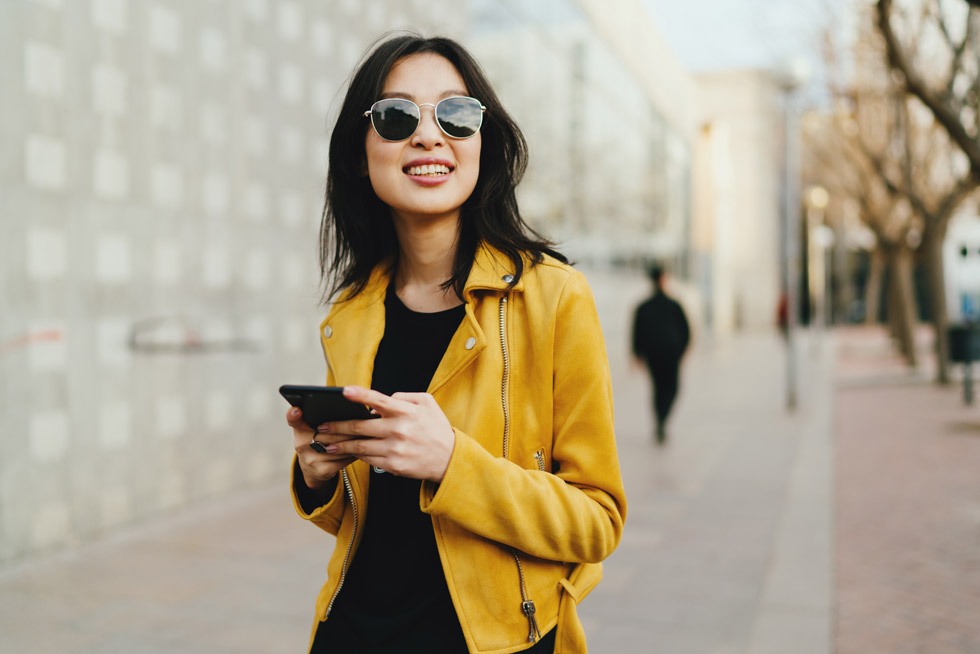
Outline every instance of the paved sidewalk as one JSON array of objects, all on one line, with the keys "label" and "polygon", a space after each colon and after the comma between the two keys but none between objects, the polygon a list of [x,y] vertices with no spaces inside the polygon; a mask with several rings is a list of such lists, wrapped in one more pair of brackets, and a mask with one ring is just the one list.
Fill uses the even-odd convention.
[{"label": "paved sidewalk", "polygon": [[[929,381],[934,373],[930,356],[920,370],[908,370],[889,348],[887,338],[880,329],[854,328],[839,331],[840,347],[836,456],[837,477],[837,620],[836,651],[842,654],[862,654],[868,652],[948,654],[975,654],[980,651],[980,404],[965,405],[960,383],[942,389]],[[926,337],[923,352],[931,344]]]},{"label": "paved sidewalk", "polygon": [[[643,279],[591,273],[606,332],[615,387],[619,446],[630,506],[623,543],[607,563],[605,579],[580,607],[594,653],[647,652],[715,654],[829,654],[832,643],[831,421],[833,398],[830,388],[831,339],[801,344],[801,408],[791,416],[784,409],[784,348],[773,333],[713,344],[700,337],[682,372],[681,393],[666,446],[654,445],[649,410],[649,384],[644,374],[630,369],[625,341],[631,307],[647,290]],[[39,561],[0,570],[0,651],[33,653],[300,652],[306,645],[312,606],[333,541],[294,516],[284,482],[123,530],[100,542]]]},{"label": "paved sidewalk", "polygon": [[[624,541],[605,565],[605,579],[580,607],[593,653],[650,652],[677,654],[828,654],[832,644],[831,403],[832,339],[803,339],[798,343],[800,368],[799,408],[792,415],[785,410],[785,347],[774,333],[742,336],[714,345],[696,334],[696,346],[683,365],[680,396],[664,448],[653,444],[648,383],[644,374],[616,368],[627,352],[610,347],[616,386],[617,431],[629,505]],[[628,329],[628,316],[610,311],[599,298],[610,344]]]}]

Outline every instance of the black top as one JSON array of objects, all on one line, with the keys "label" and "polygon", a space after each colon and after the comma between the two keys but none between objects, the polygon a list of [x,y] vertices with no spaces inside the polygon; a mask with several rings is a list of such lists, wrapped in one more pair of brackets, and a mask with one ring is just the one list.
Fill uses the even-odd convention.
[{"label": "black top", "polygon": [[[362,652],[367,654],[466,653],[466,643],[450,596],[435,541],[431,517],[419,510],[420,481],[372,469],[364,531],[328,620],[320,623],[312,652]],[[419,313],[406,308],[390,285],[385,300],[385,329],[374,363],[372,388],[389,395],[398,392],[425,392],[465,312],[463,305],[436,313]],[[553,651],[553,634],[537,643],[547,648],[533,652]],[[515,610],[520,610],[519,589],[515,589]]]}]

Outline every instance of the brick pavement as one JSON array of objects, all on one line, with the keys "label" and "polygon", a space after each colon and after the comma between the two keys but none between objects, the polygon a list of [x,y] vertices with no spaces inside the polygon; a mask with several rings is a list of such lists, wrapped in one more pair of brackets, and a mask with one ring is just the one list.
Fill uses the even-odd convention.
[{"label": "brick pavement", "polygon": [[839,345],[837,406],[836,587],[837,624],[836,643],[837,654],[975,654],[980,651],[980,404],[965,406],[959,384],[942,389],[927,381],[932,369],[930,360],[920,371],[909,371],[890,351],[883,330],[854,328],[838,332]]}]

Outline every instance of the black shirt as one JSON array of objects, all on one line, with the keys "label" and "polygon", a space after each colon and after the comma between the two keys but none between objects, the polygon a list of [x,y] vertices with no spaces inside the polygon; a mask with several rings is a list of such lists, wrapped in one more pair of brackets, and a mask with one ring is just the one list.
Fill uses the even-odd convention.
[{"label": "black shirt", "polygon": [[[364,532],[328,620],[320,623],[312,652],[338,653],[461,654],[468,650],[449,593],[435,541],[431,517],[419,510],[420,480],[400,477],[372,468]],[[385,300],[385,330],[374,361],[372,388],[389,395],[398,392],[425,392],[465,312],[463,305],[435,313],[419,313],[406,308],[390,285]],[[532,651],[553,651],[553,633],[537,642],[546,649]]]}]

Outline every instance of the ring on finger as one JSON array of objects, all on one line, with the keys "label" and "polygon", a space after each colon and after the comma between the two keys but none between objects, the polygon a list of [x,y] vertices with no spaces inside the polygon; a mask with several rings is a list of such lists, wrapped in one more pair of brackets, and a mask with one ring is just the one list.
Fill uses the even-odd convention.
[{"label": "ring on finger", "polygon": [[309,446],[315,451],[322,454],[326,453],[326,449],[323,444],[315,440],[315,437],[318,433],[318,431],[313,433],[314,434]]}]

